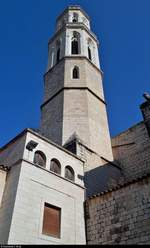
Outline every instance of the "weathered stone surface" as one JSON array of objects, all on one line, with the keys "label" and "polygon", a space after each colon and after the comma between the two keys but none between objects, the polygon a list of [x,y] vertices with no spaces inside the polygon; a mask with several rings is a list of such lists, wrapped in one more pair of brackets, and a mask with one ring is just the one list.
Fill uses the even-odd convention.
[{"label": "weathered stone surface", "polygon": [[4,191],[5,187],[6,178],[7,174],[7,171],[5,171],[0,168],[0,206],[1,208],[1,203]]},{"label": "weathered stone surface", "polygon": [[113,150],[114,158],[119,164],[119,166],[123,169],[124,177],[125,175],[125,180],[127,180],[141,176],[145,174],[150,171],[150,139],[144,122],[141,122],[136,125],[132,127],[113,138],[112,139],[112,146]]},{"label": "weathered stone surface", "polygon": [[[11,168],[8,173],[4,191],[0,208],[0,243],[3,244],[70,244],[85,244],[85,238],[84,211],[83,207],[84,197],[83,168],[83,161],[68,151],[31,130],[28,129],[12,142],[7,145],[0,153],[4,163],[5,163],[5,156],[8,154],[6,158],[7,166]],[[59,240],[49,236],[42,234],[43,212],[45,202],[60,207],[62,212],[61,219],[61,236]],[[34,164],[34,155],[37,150],[44,152],[46,159],[46,166],[44,167]],[[50,170],[50,163],[53,158],[59,159],[61,170],[59,176]],[[74,182],[70,181],[65,178],[65,167],[68,165],[72,166],[75,176]],[[38,144],[34,151],[27,151],[26,146],[32,139]],[[20,144],[20,149],[16,150],[16,149]],[[2,187],[2,179],[0,174]]]},{"label": "weathered stone surface", "polygon": [[86,221],[87,227],[87,236],[88,244],[150,244],[150,220],[148,216],[150,216],[150,177],[147,177],[119,189],[110,193],[106,193],[103,195],[87,200],[86,205],[86,212],[88,213],[88,217]]},{"label": "weathered stone surface", "polygon": [[[59,144],[64,145],[69,138],[76,132],[83,142],[91,149],[109,160],[113,161],[112,151],[107,118],[106,107],[104,102],[104,98],[101,72],[90,62],[85,58],[81,56],[75,57],[71,56],[61,60],[58,64],[47,73],[45,77],[45,85],[44,89],[45,93],[44,105],[42,105],[41,114],[41,130],[42,134]],[[72,79],[72,70],[74,66],[79,66],[79,79]],[[90,163],[90,159],[87,155],[88,165],[95,167],[99,166]]]}]

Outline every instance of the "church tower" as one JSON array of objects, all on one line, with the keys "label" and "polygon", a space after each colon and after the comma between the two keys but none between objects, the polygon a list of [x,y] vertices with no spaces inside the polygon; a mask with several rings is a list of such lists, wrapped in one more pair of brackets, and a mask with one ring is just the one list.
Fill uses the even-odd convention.
[{"label": "church tower", "polygon": [[78,6],[70,6],[57,18],[56,27],[56,31],[54,35],[50,40],[48,46],[48,65],[46,73],[44,77],[44,101],[41,107],[41,133],[48,138],[61,145],[65,145],[74,134],[78,136],[86,147],[107,160],[113,160],[110,137],[106,109],[106,103],[104,98],[102,80],[102,73],[100,66],[98,51],[98,46],[99,44],[97,38],[90,28],[90,21],[88,16],[82,8]]}]

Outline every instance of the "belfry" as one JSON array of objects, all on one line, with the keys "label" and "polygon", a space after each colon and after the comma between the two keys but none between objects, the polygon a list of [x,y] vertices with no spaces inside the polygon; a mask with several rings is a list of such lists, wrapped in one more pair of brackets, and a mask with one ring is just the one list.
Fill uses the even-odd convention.
[{"label": "belfry", "polygon": [[99,43],[95,35],[91,30],[89,17],[80,6],[68,6],[57,19],[55,33],[48,43],[48,64],[44,79],[44,95],[41,107],[41,119],[39,128],[28,128],[24,130],[0,149],[0,245],[7,244],[11,245],[20,244],[74,245],[83,244],[150,244],[150,239],[150,186],[150,97],[148,93],[144,94],[145,101],[140,107],[144,120],[118,135],[110,139],[102,79],[103,75],[100,66],[98,51]]},{"label": "belfry", "polygon": [[[105,158],[108,160],[113,160],[106,110],[106,105],[104,97],[102,81],[102,72],[100,68],[98,49],[99,43],[95,34],[91,31],[89,17],[79,6],[69,6],[57,19],[56,28],[56,32],[49,42],[48,47],[48,64],[47,71],[44,78],[44,100],[41,109],[41,131],[44,136],[63,146],[67,143],[74,134],[81,140],[85,146],[95,152],[100,156]],[[79,155],[77,150],[75,154]],[[100,161],[98,163],[99,166]]]}]

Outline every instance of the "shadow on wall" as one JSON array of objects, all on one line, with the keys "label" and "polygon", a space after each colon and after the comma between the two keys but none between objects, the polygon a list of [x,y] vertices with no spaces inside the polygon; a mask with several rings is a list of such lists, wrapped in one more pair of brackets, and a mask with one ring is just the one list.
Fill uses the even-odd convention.
[{"label": "shadow on wall", "polygon": [[93,195],[93,194],[97,194],[104,191],[109,189],[117,185],[123,175],[122,176],[122,171],[118,168],[109,163],[108,163],[103,166],[100,166],[96,168],[85,173],[84,180],[85,186],[87,190],[86,191],[86,196],[89,197]]}]

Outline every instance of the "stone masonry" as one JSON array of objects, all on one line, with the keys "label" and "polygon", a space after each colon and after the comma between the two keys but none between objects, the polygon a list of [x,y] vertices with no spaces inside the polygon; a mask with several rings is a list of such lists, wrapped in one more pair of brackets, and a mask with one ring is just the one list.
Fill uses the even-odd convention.
[{"label": "stone masonry", "polygon": [[133,126],[127,130],[116,136],[112,138],[112,147],[115,161],[116,161],[123,170],[125,180],[127,180],[138,177],[150,172],[150,163],[149,165],[150,157],[150,145],[149,128],[147,125],[147,120],[149,120],[150,108],[147,108],[147,106],[150,106],[150,102],[146,102],[141,105],[142,107],[142,112],[145,113],[146,111],[146,115],[144,115],[144,121],[142,121]]},{"label": "stone masonry", "polygon": [[[40,132],[46,137],[63,146],[67,141],[75,132],[83,141],[86,146],[95,152],[100,156],[112,161],[113,157],[106,110],[106,103],[104,97],[102,80],[103,74],[100,67],[98,51],[98,47],[99,43],[95,34],[91,31],[89,18],[79,6],[69,6],[66,10],[56,21],[57,28],[54,36],[50,39],[48,47],[48,65],[46,73],[44,77],[44,96],[43,103],[41,106],[41,123]],[[87,170],[94,167],[101,165],[99,162],[91,164],[87,156]],[[73,74],[74,68],[78,68],[78,77],[74,79]],[[73,42],[75,39],[77,51],[73,52]],[[77,20],[73,20],[73,15],[77,15]]]},{"label": "stone masonry", "polygon": [[[46,73],[44,77],[44,95],[41,107],[41,124],[39,129],[26,129],[0,149],[0,244],[7,244],[94,244],[102,245],[109,244],[150,244],[150,95],[144,94],[146,101],[140,106],[144,120],[125,131],[110,139],[105,100],[103,90],[103,74],[100,67],[98,52],[99,43],[95,35],[90,29],[90,18],[80,6],[70,6],[57,18],[55,35],[50,39],[48,46],[48,64]],[[45,210],[45,204],[53,206],[53,210],[59,208],[61,212],[57,220],[59,226],[55,237],[50,229],[56,224],[51,214],[47,222],[51,225],[47,233],[43,232],[43,226]]]},{"label": "stone masonry", "polygon": [[[112,174],[108,165],[107,166],[108,173],[107,171],[108,178],[106,178],[106,173],[103,165],[94,174],[90,172],[91,176],[91,187],[88,192],[93,190],[93,194],[89,195],[85,205],[86,217],[87,243],[92,244],[150,244],[150,162],[150,148],[149,127],[148,123],[149,119],[149,102],[145,102],[142,106],[142,111],[144,120],[118,135],[112,138],[112,146],[115,164],[119,165],[121,174],[119,175],[115,173],[116,179],[116,185],[109,185],[110,175]],[[105,182],[102,182],[104,176],[105,174]],[[93,177],[95,182],[96,183],[92,184]],[[97,188],[93,186],[97,184]]]},{"label": "stone masonry", "polygon": [[[85,191],[83,179],[83,166],[84,162],[78,157],[62,147],[50,141],[31,129],[26,129],[20,134],[6,145],[0,150],[1,163],[6,164],[9,170],[7,173],[7,177],[5,178],[6,173],[4,174],[0,171],[0,180],[1,189],[5,191],[0,193],[1,200],[0,211],[0,244],[85,244],[85,233],[84,210],[84,199]],[[62,209],[61,216],[61,231],[60,238],[56,238],[42,233],[43,215],[45,202],[52,204],[53,206],[57,206]],[[46,162],[45,167],[39,165],[34,162],[35,151],[43,151],[46,157]],[[59,175],[50,170],[51,159],[55,158],[60,161],[61,170]],[[69,165],[71,166],[74,172],[74,181],[68,180],[65,176],[65,168]],[[37,142],[37,147],[33,150],[28,151],[27,146],[31,140]],[[19,146],[18,150],[15,149]]]},{"label": "stone masonry", "polygon": [[86,201],[86,216],[87,238],[87,244],[97,244],[101,245],[108,244],[150,244],[150,180],[150,174],[134,182],[124,185],[113,190],[112,191],[104,192],[94,197],[94,196]]}]

